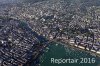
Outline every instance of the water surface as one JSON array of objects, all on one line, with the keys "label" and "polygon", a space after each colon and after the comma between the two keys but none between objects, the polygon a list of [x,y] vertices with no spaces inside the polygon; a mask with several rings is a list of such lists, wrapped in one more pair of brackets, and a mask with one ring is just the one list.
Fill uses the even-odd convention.
[{"label": "water surface", "polygon": [[[50,48],[47,48],[45,52],[41,57],[40,62],[41,60],[40,66],[100,66],[100,58],[95,57],[84,51],[79,50],[75,49],[73,49],[69,47],[66,46],[65,48],[64,45],[58,44],[52,44],[48,47]],[[70,63],[66,64],[68,63],[62,64],[55,64],[51,63],[51,58],[61,59],[60,58],[66,59],[70,58],[74,59],[73,58],[81,59],[79,58],[94,58],[96,62],[94,63],[85,63],[81,64],[78,62],[79,63],[69,64]]]}]

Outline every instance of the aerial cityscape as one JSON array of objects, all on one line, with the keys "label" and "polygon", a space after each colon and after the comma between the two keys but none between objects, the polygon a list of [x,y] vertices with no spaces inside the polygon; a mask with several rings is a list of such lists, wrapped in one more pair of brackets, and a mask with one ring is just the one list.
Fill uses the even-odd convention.
[{"label": "aerial cityscape", "polygon": [[[74,66],[75,61],[72,62],[73,58],[76,62],[77,66],[100,66],[100,0],[0,0],[0,66],[48,66],[69,66],[68,64],[69,64],[73,63],[73,65],[69,65],[72,66]],[[67,59],[66,64],[62,61],[61,60],[62,59]],[[61,57],[60,62],[56,61],[59,57],[60,59]],[[82,58],[83,62],[80,61]],[[57,58],[56,60],[53,58]]]}]

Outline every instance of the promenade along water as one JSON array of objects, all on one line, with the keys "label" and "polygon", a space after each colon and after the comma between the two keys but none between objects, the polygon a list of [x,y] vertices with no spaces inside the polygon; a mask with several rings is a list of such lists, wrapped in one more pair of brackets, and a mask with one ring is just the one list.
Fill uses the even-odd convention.
[{"label": "promenade along water", "polygon": [[[100,66],[100,58],[93,56],[88,53],[87,53],[84,51],[73,48],[66,46],[67,47],[63,46],[65,45],[59,44],[54,43],[52,44],[46,49],[44,54],[43,54],[40,59],[41,63],[40,61],[40,66]],[[70,64],[71,60],[75,60],[76,58],[77,60],[76,64],[75,62],[71,63]],[[66,58],[67,62],[65,63],[61,62],[61,60],[65,60]],[[52,58],[52,62],[51,60]],[[81,63],[82,62],[84,63]]]}]

